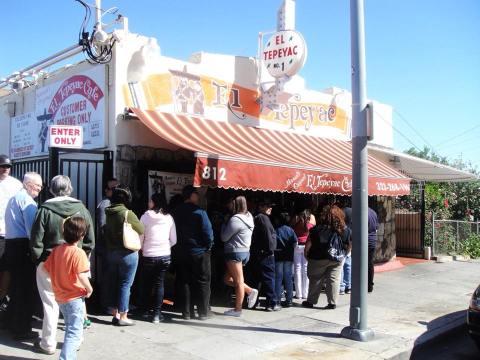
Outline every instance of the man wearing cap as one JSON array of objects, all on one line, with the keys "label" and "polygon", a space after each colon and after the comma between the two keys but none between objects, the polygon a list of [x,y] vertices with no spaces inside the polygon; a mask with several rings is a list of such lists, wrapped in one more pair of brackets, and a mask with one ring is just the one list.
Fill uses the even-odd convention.
[{"label": "man wearing cap", "polygon": [[35,289],[35,266],[30,257],[29,240],[37,209],[37,204],[34,200],[39,194],[42,189],[42,178],[38,173],[32,172],[28,172],[24,175],[23,182],[23,188],[13,197],[9,201],[7,206],[5,215],[6,235],[6,245],[5,254],[11,276],[10,292],[10,301],[8,309],[9,315],[10,329],[15,340],[25,340],[39,337],[38,333],[32,331],[31,320],[33,313]]},{"label": "man wearing cap", "polygon": [[7,155],[1,154],[0,157],[0,305],[1,303],[4,307],[6,303],[6,297],[8,290],[10,278],[7,269],[6,257],[4,256],[5,248],[5,213],[8,202],[15,194],[23,188],[22,183],[16,179],[10,176],[11,162]]},{"label": "man wearing cap", "polygon": [[271,214],[274,204],[268,199],[263,199],[258,204],[258,213],[255,217],[254,222],[255,225],[252,236],[251,252],[252,256],[253,276],[260,277],[259,281],[254,281],[254,286],[261,282],[263,291],[266,297],[266,311],[277,311],[282,309],[276,300],[275,289],[275,268],[274,251],[277,245],[277,241],[276,232],[269,217]]},{"label": "man wearing cap", "polygon": [[180,204],[175,210],[173,214],[177,231],[176,259],[177,263],[177,280],[180,293],[177,297],[179,301],[182,313],[184,319],[189,319],[195,315],[190,310],[194,308],[191,299],[193,298],[198,308],[199,320],[206,320],[209,315],[210,289],[211,277],[211,264],[210,253],[213,243],[213,232],[211,223],[205,210],[201,209],[198,205],[199,201],[199,195],[197,189],[191,185],[188,185],[183,188],[182,193],[184,199],[184,203]]}]

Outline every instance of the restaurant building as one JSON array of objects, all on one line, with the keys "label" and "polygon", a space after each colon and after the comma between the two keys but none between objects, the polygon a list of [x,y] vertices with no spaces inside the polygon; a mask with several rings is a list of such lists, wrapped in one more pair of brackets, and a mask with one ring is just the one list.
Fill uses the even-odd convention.
[{"label": "restaurant building", "polygon": [[[0,97],[0,153],[9,154],[14,163],[13,175],[20,177],[27,171],[39,171],[46,183],[56,174],[70,175],[75,190],[73,196],[80,198],[93,214],[100,199],[106,180],[113,176],[134,189],[134,209],[139,213],[145,210],[148,198],[154,192],[163,192],[168,201],[188,183],[200,187],[204,206],[208,209],[233,192],[246,192],[251,202],[265,195],[272,197],[281,206],[292,208],[300,202],[308,203],[315,208],[324,203],[333,202],[340,196],[350,196],[352,191],[351,95],[346,89],[332,88],[319,91],[308,89],[303,78],[297,75],[281,80],[272,76],[268,66],[275,66],[272,50],[286,58],[290,52],[285,44],[282,51],[271,47],[272,40],[265,39],[259,58],[199,52],[193,54],[188,61],[163,56],[155,39],[128,32],[125,21],[124,27],[109,35],[115,39],[110,62],[102,64],[81,61],[47,73],[40,64],[19,75],[12,75],[0,87],[13,86]],[[409,194],[411,178],[371,152],[368,160],[369,196],[375,197],[380,218],[378,260],[387,260],[395,256],[394,197]],[[393,148],[392,107],[372,100],[372,124],[375,136],[370,145],[385,149]],[[50,146],[52,125],[77,126],[82,127],[82,139],[75,138],[75,133],[67,133],[65,138]],[[81,141],[81,148],[69,146]],[[292,56],[295,44],[290,44]]]}]

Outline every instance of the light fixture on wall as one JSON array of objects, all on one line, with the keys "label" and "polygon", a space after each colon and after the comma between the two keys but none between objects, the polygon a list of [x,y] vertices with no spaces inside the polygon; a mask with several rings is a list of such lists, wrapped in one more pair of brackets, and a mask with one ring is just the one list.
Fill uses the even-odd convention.
[{"label": "light fixture on wall", "polygon": [[16,103],[15,101],[7,100],[4,104],[6,114],[11,118],[15,116],[16,110]]}]

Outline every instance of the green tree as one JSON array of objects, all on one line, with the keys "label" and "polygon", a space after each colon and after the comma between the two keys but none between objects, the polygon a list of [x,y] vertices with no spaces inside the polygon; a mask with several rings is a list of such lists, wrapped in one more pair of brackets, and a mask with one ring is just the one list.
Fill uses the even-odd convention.
[{"label": "green tree", "polygon": [[[480,217],[480,180],[475,181],[459,182],[444,182],[440,183],[426,182],[425,187],[426,207],[427,211],[432,211],[438,214],[438,218],[460,220],[465,219],[468,208],[474,211],[476,220]],[[478,170],[471,163],[467,163],[461,159],[450,161],[445,157],[439,155],[427,147],[425,147],[421,150],[411,148],[405,153],[421,158],[449,166],[478,175]],[[448,200],[448,207],[445,207],[445,200]]]}]

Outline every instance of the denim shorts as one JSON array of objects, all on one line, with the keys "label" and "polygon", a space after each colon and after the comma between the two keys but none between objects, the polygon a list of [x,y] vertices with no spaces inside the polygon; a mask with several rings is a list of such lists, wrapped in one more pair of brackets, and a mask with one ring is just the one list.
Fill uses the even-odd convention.
[{"label": "denim shorts", "polygon": [[227,261],[240,262],[244,265],[246,265],[248,263],[250,255],[249,252],[235,252],[231,253],[225,253],[225,260]]}]

